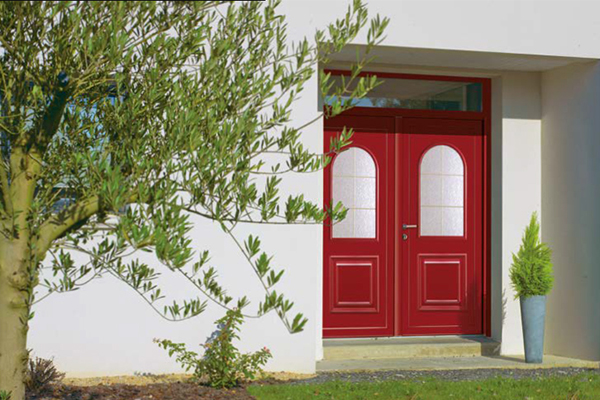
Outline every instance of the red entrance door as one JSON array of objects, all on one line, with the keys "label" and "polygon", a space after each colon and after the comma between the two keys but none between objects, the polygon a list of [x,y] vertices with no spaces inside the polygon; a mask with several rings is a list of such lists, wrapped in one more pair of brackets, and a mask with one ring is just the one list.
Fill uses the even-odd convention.
[{"label": "red entrance door", "polygon": [[402,142],[398,166],[402,180],[401,200],[397,203],[401,208],[400,231],[401,262],[399,317],[401,321],[401,335],[468,334],[482,334],[482,218],[483,202],[482,189],[483,183],[482,164],[483,154],[481,121],[408,118],[403,118],[400,125]]},{"label": "red entrance door", "polygon": [[341,132],[344,126],[354,129],[351,147],[337,155],[325,172],[325,204],[341,201],[349,209],[347,217],[341,222],[333,226],[326,224],[324,230],[324,311],[324,337],[390,336],[394,334],[394,258],[392,253],[394,244],[394,199],[393,184],[395,172],[394,165],[394,117],[339,117],[329,122],[325,130],[325,143],[329,144],[331,139]]},{"label": "red entrance door", "polygon": [[481,120],[454,120],[415,118],[344,116],[326,122],[325,145],[346,126],[354,128],[355,133],[348,149],[337,156],[325,171],[325,203],[341,201],[349,209],[348,218],[334,226],[324,226],[324,337],[463,334],[479,334],[483,332],[482,322],[483,170],[482,125]]}]

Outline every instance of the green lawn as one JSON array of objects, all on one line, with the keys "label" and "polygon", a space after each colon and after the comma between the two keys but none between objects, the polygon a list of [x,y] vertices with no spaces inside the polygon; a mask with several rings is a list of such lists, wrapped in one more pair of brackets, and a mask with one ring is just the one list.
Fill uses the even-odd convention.
[{"label": "green lawn", "polygon": [[436,380],[365,382],[359,383],[335,382],[313,385],[277,385],[253,386],[249,387],[249,392],[260,400],[331,399],[342,400],[346,399],[361,400],[387,399],[404,400],[446,400],[450,399],[471,400],[497,399],[506,400],[575,400],[600,399],[600,376],[596,374],[584,374],[571,377],[515,380],[504,378],[496,378],[483,381],[463,382],[451,382]]}]

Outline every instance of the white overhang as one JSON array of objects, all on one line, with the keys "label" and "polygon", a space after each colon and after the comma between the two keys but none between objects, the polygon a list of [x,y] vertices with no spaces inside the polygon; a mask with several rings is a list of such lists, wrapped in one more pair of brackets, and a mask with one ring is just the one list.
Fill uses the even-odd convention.
[{"label": "white overhang", "polygon": [[[596,61],[598,59],[566,57],[543,55],[502,53],[473,51],[400,47],[378,46],[372,49],[371,55],[375,57],[372,65],[385,68],[412,67],[441,68],[449,68],[462,70],[487,71],[545,71],[575,63]],[[357,60],[357,51],[360,55],[364,50],[364,45],[350,45],[332,57],[332,62],[327,65],[333,68],[342,67]]]}]

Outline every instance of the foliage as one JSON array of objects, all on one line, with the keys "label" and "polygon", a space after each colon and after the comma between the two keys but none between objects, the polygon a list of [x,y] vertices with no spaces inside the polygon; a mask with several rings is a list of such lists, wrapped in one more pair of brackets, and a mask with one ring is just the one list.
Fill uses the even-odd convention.
[{"label": "foliage", "polygon": [[[323,116],[299,125],[291,121],[291,112],[306,83],[318,76],[321,95],[336,99],[325,110],[326,117],[337,116],[379,83],[375,77],[358,77],[370,59],[370,50],[381,41],[388,19],[369,19],[361,0],[354,0],[345,16],[315,33],[313,40],[288,41],[286,19],[276,11],[280,0],[262,2],[188,1],[90,2],[51,1],[0,2],[0,239],[0,270],[8,265],[6,248],[22,248],[23,265],[16,265],[9,284],[21,293],[29,319],[33,304],[51,294],[76,290],[92,280],[108,275],[120,279],[138,293],[163,319],[182,320],[201,314],[209,300],[231,310],[233,298],[218,281],[218,267],[211,265],[208,250],[197,251],[190,234],[195,216],[215,221],[241,252],[267,293],[253,313],[256,317],[275,310],[291,333],[301,331],[306,320],[302,314],[287,319],[293,304],[275,289],[284,271],[274,269],[271,256],[262,251],[258,237],[239,238],[234,232],[240,224],[317,224],[339,221],[347,212],[340,203],[324,208],[305,199],[301,193],[284,199],[278,189],[285,173],[317,171],[327,165],[333,154],[349,143],[352,131],[346,130],[332,143],[330,154],[314,154],[301,142],[303,130]],[[368,23],[368,43],[352,69],[352,74],[342,87],[333,87],[331,77],[321,69],[335,53],[351,42]],[[158,283],[160,269],[139,257],[140,252],[152,253],[157,263],[176,273],[199,290],[198,297],[178,302],[168,302]],[[250,301],[240,293],[235,307],[242,310]],[[273,162],[265,162],[266,156],[278,158]]]},{"label": "foliage", "polygon": [[537,213],[533,213],[529,224],[526,228],[522,240],[521,246],[516,256],[513,252],[513,263],[510,270],[510,278],[517,297],[528,297],[538,295],[547,295],[553,287],[553,280],[551,256],[551,250],[546,244],[541,242],[539,237],[540,229]]},{"label": "foliage", "polygon": [[352,400],[359,399],[400,400],[446,400],[450,399],[487,400],[491,399],[514,400],[534,399],[555,400],[592,400],[600,398],[600,377],[595,373],[587,373],[571,376],[526,378],[515,380],[515,376],[480,380],[453,381],[436,379],[394,380],[363,382],[348,382],[336,381],[319,384],[285,385],[254,385],[247,387],[250,394],[261,400],[276,400],[285,399],[289,400],[320,399]]},{"label": "foliage", "polygon": [[[326,166],[334,155],[350,142],[352,131],[344,130],[331,144],[331,153],[317,154],[302,142],[305,127],[346,110],[378,84],[376,77],[359,77],[371,58],[371,49],[381,41],[388,19],[370,18],[362,1],[354,0],[341,18],[316,31],[313,38],[290,41],[285,17],[278,13],[279,0],[263,1],[138,1],[112,2],[34,1],[0,2],[0,321],[0,367],[3,387],[21,400],[27,329],[35,303],[52,294],[73,291],[98,278],[110,275],[127,284],[164,319],[178,321],[200,315],[211,301],[226,309],[244,309],[244,315],[257,317],[275,311],[289,332],[300,332],[307,320],[300,312],[290,316],[293,305],[278,289],[284,269],[274,265],[273,256],[265,253],[257,236],[240,236],[241,224],[311,224],[336,223],[347,213],[340,203],[323,206],[306,200],[302,193],[286,195],[280,192],[281,183],[288,174],[314,172]],[[265,296],[251,309],[245,293],[230,294],[218,279],[219,267],[191,229],[202,218],[221,228],[255,274]],[[345,83],[338,87],[322,68],[364,29],[367,38]],[[294,106],[306,87],[317,83],[321,97],[335,99],[312,120],[300,121],[291,117]],[[197,296],[172,302],[159,286],[161,273],[170,271],[197,289]]]},{"label": "foliage", "polygon": [[64,373],[58,371],[52,359],[45,359],[37,357],[33,359],[28,360],[28,367],[25,382],[27,390],[33,393],[41,393],[50,387],[50,385],[60,382],[65,377]]},{"label": "foliage", "polygon": [[0,390],[0,400],[11,400],[11,392],[8,392],[4,390]]},{"label": "foliage", "polygon": [[207,379],[211,386],[217,388],[230,388],[238,385],[241,381],[254,379],[257,374],[262,372],[262,368],[272,356],[270,352],[266,347],[254,353],[241,354],[232,341],[239,340],[240,325],[243,321],[243,315],[237,310],[227,312],[225,316],[216,322],[217,328],[203,346],[204,352],[201,359],[196,352],[187,351],[185,345],[181,343],[174,343],[168,340],[157,341],[162,348],[168,350],[170,356],[175,355],[177,361],[188,371],[193,370],[196,380]]}]

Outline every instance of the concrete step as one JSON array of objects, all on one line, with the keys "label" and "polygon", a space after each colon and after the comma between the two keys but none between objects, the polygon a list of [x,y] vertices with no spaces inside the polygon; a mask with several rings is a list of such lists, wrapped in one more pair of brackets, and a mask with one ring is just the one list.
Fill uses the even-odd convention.
[{"label": "concrete step", "polygon": [[499,354],[500,344],[484,336],[437,336],[433,337],[408,337],[349,339],[324,339],[324,361],[343,360],[388,359],[416,358],[433,357],[437,358],[458,357],[490,356]]}]

